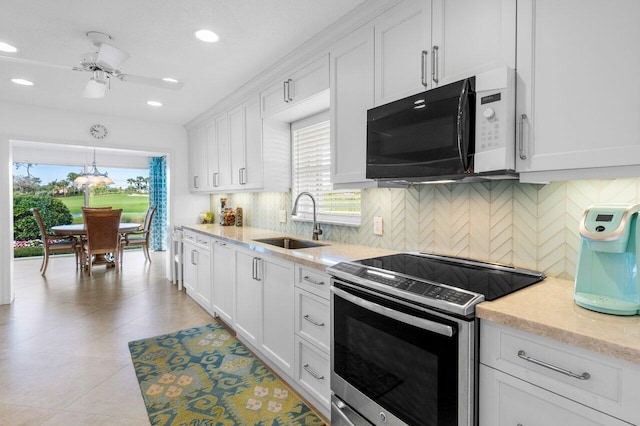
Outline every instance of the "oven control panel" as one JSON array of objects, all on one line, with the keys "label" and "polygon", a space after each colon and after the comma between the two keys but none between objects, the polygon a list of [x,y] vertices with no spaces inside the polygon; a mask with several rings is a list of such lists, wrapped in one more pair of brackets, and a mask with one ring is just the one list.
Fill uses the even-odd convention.
[{"label": "oven control panel", "polygon": [[443,301],[457,305],[464,306],[478,296],[476,294],[448,287],[449,286],[439,285],[420,280],[414,279],[388,271],[382,271],[360,265],[343,262],[336,265],[330,268],[329,272],[342,272],[341,276],[345,279],[350,279],[349,275],[362,283],[371,282],[382,285],[392,287],[398,290],[422,297]]}]

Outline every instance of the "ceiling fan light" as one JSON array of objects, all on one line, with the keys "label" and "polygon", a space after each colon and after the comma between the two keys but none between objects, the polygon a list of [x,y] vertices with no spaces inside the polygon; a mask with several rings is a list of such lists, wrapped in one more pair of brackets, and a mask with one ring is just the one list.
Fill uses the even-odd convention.
[{"label": "ceiling fan light", "polygon": [[94,78],[91,78],[87,84],[84,91],[83,96],[86,98],[101,98],[105,96],[106,90],[106,82],[102,82],[98,81]]},{"label": "ceiling fan light", "polygon": [[195,32],[195,37],[204,42],[211,43],[217,42],[219,40],[219,36],[215,33],[212,31],[204,29]]},{"label": "ceiling fan light", "polygon": [[29,86],[33,86],[34,84],[34,83],[28,80],[19,78],[13,78],[9,80],[16,84],[20,85]]},{"label": "ceiling fan light", "polygon": [[10,53],[15,53],[19,50],[15,47],[5,42],[1,42],[0,40],[0,51]]}]

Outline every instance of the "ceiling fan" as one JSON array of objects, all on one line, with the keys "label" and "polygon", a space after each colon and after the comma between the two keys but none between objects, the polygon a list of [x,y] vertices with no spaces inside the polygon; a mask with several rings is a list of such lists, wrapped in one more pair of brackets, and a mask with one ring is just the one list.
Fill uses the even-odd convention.
[{"label": "ceiling fan", "polygon": [[29,59],[0,55],[0,60],[42,66],[74,70],[93,73],[85,88],[83,96],[87,98],[101,98],[105,96],[106,91],[110,86],[111,79],[116,78],[124,82],[128,82],[147,85],[169,89],[178,90],[183,87],[185,83],[169,78],[154,78],[121,73],[120,68],[123,63],[131,57],[129,53],[112,45],[114,39],[110,35],[96,31],[90,31],[85,34],[98,51],[86,53],[82,55],[79,66],[68,67]]}]

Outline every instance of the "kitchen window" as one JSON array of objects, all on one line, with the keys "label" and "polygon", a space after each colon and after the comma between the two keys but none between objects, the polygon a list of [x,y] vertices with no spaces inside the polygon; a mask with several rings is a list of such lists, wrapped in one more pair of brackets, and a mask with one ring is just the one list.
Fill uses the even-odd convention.
[{"label": "kitchen window", "polygon": [[[361,217],[361,197],[360,190],[334,190],[331,179],[330,123],[328,112],[324,112],[292,124],[293,168],[293,200],[301,192],[307,191],[313,195],[316,200],[318,222],[351,226],[359,226]],[[299,200],[298,213],[293,220],[311,221],[313,213],[312,201],[307,197],[303,197]]]}]

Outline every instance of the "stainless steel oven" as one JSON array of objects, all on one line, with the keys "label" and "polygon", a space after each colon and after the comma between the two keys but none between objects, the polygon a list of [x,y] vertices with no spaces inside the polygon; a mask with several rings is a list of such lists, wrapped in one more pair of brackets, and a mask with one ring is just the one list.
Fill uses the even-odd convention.
[{"label": "stainless steel oven", "polygon": [[331,296],[332,316],[331,353],[332,425],[410,425],[433,426],[472,426],[477,424],[478,323],[475,317],[475,305],[486,299],[492,299],[541,280],[544,275],[530,271],[447,257],[416,253],[406,253],[354,262],[345,262],[329,268],[332,278]]}]

